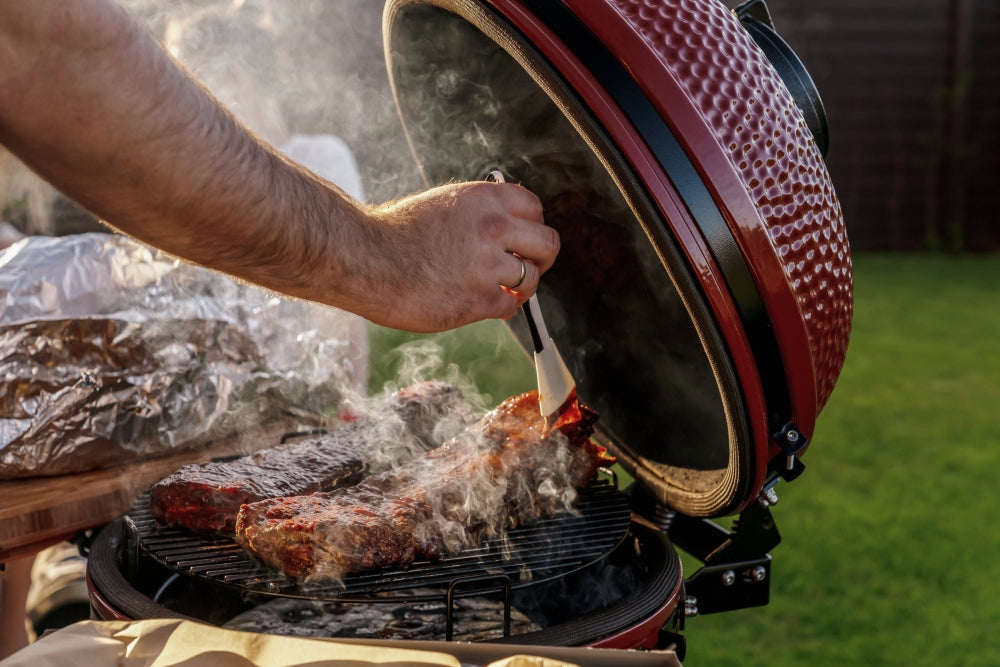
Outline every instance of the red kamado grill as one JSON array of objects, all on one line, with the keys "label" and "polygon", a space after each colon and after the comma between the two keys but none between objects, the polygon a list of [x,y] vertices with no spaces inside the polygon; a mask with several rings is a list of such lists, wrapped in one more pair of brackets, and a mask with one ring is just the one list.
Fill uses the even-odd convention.
[{"label": "red kamado grill", "polygon": [[[348,579],[343,588],[309,587],[262,570],[226,540],[205,540],[154,526],[144,496],[124,519],[105,528],[92,545],[90,567],[93,606],[102,618],[190,616],[218,624],[262,600],[320,601],[332,612],[394,604],[384,637],[408,637],[406,608],[441,612],[447,638],[463,638],[462,619],[472,597],[493,600],[486,640],[547,646],[676,648],[683,655],[683,617],[767,604],[772,549],[780,539],[770,512],[776,483],[796,478],[805,467],[800,459],[844,362],[852,313],[852,276],[848,243],[839,205],[823,160],[828,135],[822,104],[804,68],[776,33],[764,2],[754,0],[732,11],[714,0],[388,0],[384,16],[385,51],[395,98],[408,140],[427,183],[480,179],[496,168],[542,197],[546,222],[559,231],[563,250],[539,288],[551,334],[577,380],[581,399],[601,414],[596,439],[611,450],[636,482],[624,490],[606,479],[587,492],[580,513],[516,531],[482,551]],[[702,568],[684,578],[675,545],[703,561]],[[522,322],[510,323],[527,350],[531,341]],[[305,612],[285,610],[293,625],[306,623]],[[730,531],[712,519],[740,515]]]}]

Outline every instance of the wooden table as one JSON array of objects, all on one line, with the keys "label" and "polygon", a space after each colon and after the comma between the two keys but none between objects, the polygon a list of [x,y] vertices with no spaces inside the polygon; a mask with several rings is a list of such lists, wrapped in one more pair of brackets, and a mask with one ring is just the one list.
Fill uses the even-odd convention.
[{"label": "wooden table", "polygon": [[296,430],[300,423],[287,419],[250,434],[244,434],[220,441],[208,447],[184,451],[171,455],[112,468],[69,475],[0,482],[0,563],[14,557],[31,554],[68,538],[83,530],[103,525],[123,514],[139,494],[154,483],[184,465],[230,455],[248,453],[277,444],[283,434]]}]

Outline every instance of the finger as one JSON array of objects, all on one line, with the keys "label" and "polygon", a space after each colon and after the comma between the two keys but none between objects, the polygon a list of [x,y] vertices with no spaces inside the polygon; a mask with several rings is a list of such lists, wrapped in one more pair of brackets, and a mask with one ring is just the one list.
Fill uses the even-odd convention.
[{"label": "finger", "polygon": [[516,287],[500,286],[503,291],[514,296],[517,300],[517,305],[520,306],[530,298],[538,289],[541,274],[538,268],[530,261],[525,261],[525,277],[522,283]]},{"label": "finger", "polygon": [[502,288],[496,292],[499,298],[495,301],[496,309],[491,316],[492,318],[507,320],[516,315],[521,306],[530,297],[525,297],[518,293],[507,288]]},{"label": "finger", "polygon": [[541,273],[547,271],[555,260],[560,244],[558,233],[552,228],[545,226],[541,201],[535,194],[520,186],[513,184],[502,184],[509,186],[500,190],[504,196],[504,204],[512,218],[507,237],[508,251],[535,263]]},{"label": "finger", "polygon": [[560,248],[560,240],[558,232],[550,227],[514,218],[508,228],[504,240],[507,251],[535,264],[541,274],[547,271],[553,264]]},{"label": "finger", "polygon": [[544,224],[543,207],[540,199],[533,193],[520,185],[509,183],[499,185],[503,203],[509,214],[527,221]]},{"label": "finger", "polygon": [[515,254],[509,253],[504,253],[509,259],[504,262],[503,270],[508,275],[512,275],[509,270],[512,259],[516,266],[516,276],[511,280],[500,280],[499,285],[508,289],[516,291],[524,283],[527,276],[527,262]]}]

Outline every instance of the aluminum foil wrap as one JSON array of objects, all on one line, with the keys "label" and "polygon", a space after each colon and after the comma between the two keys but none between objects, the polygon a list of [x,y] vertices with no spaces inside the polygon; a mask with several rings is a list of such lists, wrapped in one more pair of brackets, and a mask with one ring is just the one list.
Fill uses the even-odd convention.
[{"label": "aluminum foil wrap", "polygon": [[27,237],[0,253],[0,479],[71,473],[106,467],[190,448],[266,425],[287,410],[321,413],[330,410],[351,393],[363,391],[367,375],[367,345],[364,322],[352,314],[313,304],[287,299],[174,258],[120,235],[92,233],[65,237]]}]

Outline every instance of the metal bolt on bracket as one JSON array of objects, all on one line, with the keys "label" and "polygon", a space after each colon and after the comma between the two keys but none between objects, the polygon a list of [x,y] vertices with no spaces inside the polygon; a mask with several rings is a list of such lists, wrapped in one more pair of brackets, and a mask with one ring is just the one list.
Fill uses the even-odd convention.
[{"label": "metal bolt on bracket", "polygon": [[686,596],[684,602],[684,616],[690,618],[698,615],[697,598],[690,596]]},{"label": "metal bolt on bracket", "polygon": [[722,575],[722,582],[723,586],[727,587],[731,586],[735,583],[736,579],[736,573],[732,570],[725,570]]}]

